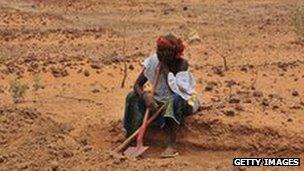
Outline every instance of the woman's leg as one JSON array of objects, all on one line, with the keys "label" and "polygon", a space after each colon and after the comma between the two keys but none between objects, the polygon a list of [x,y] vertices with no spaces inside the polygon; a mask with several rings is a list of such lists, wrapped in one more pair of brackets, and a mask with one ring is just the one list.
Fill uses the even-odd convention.
[{"label": "woman's leg", "polygon": [[162,153],[162,157],[173,157],[177,155],[178,154],[176,148],[176,137],[179,127],[179,126],[174,120],[170,118],[166,118],[166,126],[165,124],[164,129],[166,136],[165,144],[166,146],[166,150]]},{"label": "woman's leg", "polygon": [[174,94],[168,103],[167,106],[166,112],[164,116],[165,122],[164,130],[166,135],[166,150],[162,153],[162,157],[173,157],[177,155],[176,144],[177,133],[180,127],[181,121],[182,123],[183,118],[187,111],[186,108],[187,102],[178,95]]},{"label": "woman's leg", "polygon": [[130,136],[135,131],[139,128],[142,123],[143,117],[146,109],[145,104],[143,99],[139,97],[136,93],[132,91],[132,92],[129,93],[126,98],[125,109],[123,124],[124,128],[126,132],[126,137]]}]

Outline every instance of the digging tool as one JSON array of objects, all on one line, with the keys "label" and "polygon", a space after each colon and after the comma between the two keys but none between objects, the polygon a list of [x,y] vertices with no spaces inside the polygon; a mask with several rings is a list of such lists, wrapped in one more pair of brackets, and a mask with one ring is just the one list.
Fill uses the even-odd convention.
[{"label": "digging tool", "polygon": [[[139,131],[137,137],[137,143],[136,147],[129,147],[125,152],[124,150],[124,155],[130,157],[135,158],[139,156],[145,152],[149,147],[150,146],[144,146],[143,141],[146,130],[148,125],[147,120],[148,122],[148,116],[150,112],[149,108],[148,108],[145,113],[142,125],[139,129]],[[160,70],[160,65],[159,63],[155,72],[155,76],[156,78],[153,83],[152,90],[151,94],[154,95],[155,89],[157,85],[159,80]]]},{"label": "digging tool", "polygon": [[162,106],[157,112],[144,123],[143,124],[138,130],[137,139],[137,145],[134,147],[130,147],[123,152],[123,153],[125,156],[135,158],[139,156],[145,152],[149,147],[150,146],[144,146],[143,141],[144,136],[147,128],[150,123],[156,118],[158,117],[161,112],[164,106]]},{"label": "digging tool", "polygon": [[[141,127],[139,128],[130,136],[124,141],[121,145],[114,149],[114,152],[118,153],[119,152],[126,148],[138,134],[141,128]],[[151,116],[147,121],[147,125],[148,125],[154,121],[161,113],[164,108],[164,106],[161,106],[156,113]],[[135,147],[131,147],[129,148],[133,148]]]},{"label": "digging tool", "polygon": [[[148,146],[144,146],[143,141],[144,136],[148,125],[160,114],[163,107],[163,105],[148,121],[148,116],[150,111],[151,110],[147,109],[144,116],[143,122],[140,128],[131,135],[122,145],[115,149],[116,153],[117,152],[121,150],[130,143],[137,134],[137,143],[136,147],[130,147],[126,150],[124,151],[124,155],[128,156],[129,157],[134,157],[134,158],[140,155],[146,151],[149,147]],[[156,75],[156,79],[154,81],[152,89],[152,95],[154,95],[154,92],[159,80],[160,72],[160,63],[157,67],[155,77]]]}]

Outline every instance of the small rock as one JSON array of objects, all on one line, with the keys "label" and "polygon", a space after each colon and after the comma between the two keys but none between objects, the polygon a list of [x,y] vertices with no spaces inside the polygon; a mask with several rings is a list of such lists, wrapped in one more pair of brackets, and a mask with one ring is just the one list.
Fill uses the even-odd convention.
[{"label": "small rock", "polygon": [[164,15],[166,15],[170,14],[170,13],[175,11],[175,8],[173,7],[169,7],[165,9],[164,10]]},{"label": "small rock", "polygon": [[196,64],[195,63],[194,68],[195,70],[199,70],[200,68],[200,66]]},{"label": "small rock", "polygon": [[80,139],[79,142],[84,146],[88,145],[88,140],[83,138],[84,139]]},{"label": "small rock", "polygon": [[63,154],[64,159],[65,158],[69,158],[73,156],[75,154],[71,151],[64,151]]},{"label": "small rock", "polygon": [[88,77],[90,76],[90,72],[88,70],[84,70],[84,74],[87,78]]},{"label": "small rock", "polygon": [[278,68],[282,69],[283,71],[287,71],[288,65],[287,63],[282,63],[280,62],[277,64]]},{"label": "small rock", "polygon": [[205,91],[211,91],[215,88],[213,87],[218,85],[217,84],[216,82],[208,82],[206,88],[205,86]]},{"label": "small rock", "polygon": [[253,94],[254,97],[262,97],[263,96],[263,92],[259,91],[254,91]]},{"label": "small rock", "polygon": [[52,163],[51,161],[51,170],[53,171],[57,171],[59,167],[59,165],[57,161],[53,161]]},{"label": "small rock", "polygon": [[299,110],[301,110],[303,108],[299,105],[294,104],[294,105],[291,106],[290,109]]},{"label": "small rock", "polygon": [[131,63],[128,68],[131,70],[134,70],[134,67]]},{"label": "small rock", "polygon": [[263,99],[261,104],[264,106],[269,106],[269,104],[268,99],[265,98]]},{"label": "small rock", "polygon": [[206,110],[211,110],[213,107],[213,105],[203,105],[199,107],[199,111]]},{"label": "small rock", "polygon": [[67,70],[53,67],[52,66],[51,71],[53,76],[57,78],[58,77],[63,77],[68,76],[68,74]]},{"label": "small rock", "polygon": [[203,82],[202,78],[198,78],[198,83],[200,84],[204,83]]},{"label": "small rock", "polygon": [[235,110],[240,111],[244,111],[244,110],[243,106],[240,105],[236,105],[235,108]]},{"label": "small rock", "polygon": [[225,81],[226,83],[227,88],[228,87],[233,87],[231,86],[237,85],[236,81],[232,80],[228,80],[230,81]]},{"label": "small rock", "polygon": [[92,93],[99,93],[101,91],[98,89],[94,89],[93,88]]},{"label": "small rock", "polygon": [[246,171],[246,168],[245,168],[239,167],[241,168],[237,168],[237,171]]},{"label": "small rock", "polygon": [[287,121],[288,122],[292,122],[294,120],[292,118],[288,118]]},{"label": "small rock", "polygon": [[224,114],[227,116],[235,116],[235,111],[231,109],[224,111]]},{"label": "small rock", "polygon": [[224,75],[223,69],[220,67],[213,67],[212,69],[214,73],[215,74],[220,76],[223,77]]},{"label": "small rock", "polygon": [[208,84],[205,88],[205,91],[212,91],[214,86],[212,84]]},{"label": "small rock", "polygon": [[236,98],[237,97],[233,97],[229,99],[229,103],[240,103],[240,99]]},{"label": "small rock", "polygon": [[22,163],[19,165],[19,169],[22,170],[28,169],[29,165],[28,163]]},{"label": "small rock", "polygon": [[299,95],[298,91],[294,90],[292,92],[293,97],[294,96],[299,96]]},{"label": "small rock", "polygon": [[[227,106],[223,103],[221,103],[217,105],[216,108],[217,109],[223,109]],[[217,100],[212,100],[213,102],[217,102]]]},{"label": "small rock", "polygon": [[91,68],[96,69],[101,69],[102,67],[100,64],[96,63],[92,63],[91,66]]},{"label": "small rock", "polygon": [[92,150],[93,149],[92,146],[86,145],[83,149],[84,152],[87,152]]},{"label": "small rock", "polygon": [[241,71],[246,72],[248,71],[247,67],[245,66],[241,66],[240,69]]},{"label": "small rock", "polygon": [[74,131],[74,127],[70,124],[68,123],[61,123],[59,126],[59,127],[63,133],[68,133],[72,131],[73,129]]},{"label": "small rock", "polygon": [[127,158],[124,156],[116,153],[110,152],[109,153],[110,157],[113,159],[113,163],[118,165],[119,164],[123,163]]},{"label": "small rock", "polygon": [[252,103],[252,100],[251,99],[248,99],[244,100],[244,103]]},{"label": "small rock", "polygon": [[274,108],[274,110],[279,108],[279,106],[278,105],[274,105],[272,108],[273,110]]}]

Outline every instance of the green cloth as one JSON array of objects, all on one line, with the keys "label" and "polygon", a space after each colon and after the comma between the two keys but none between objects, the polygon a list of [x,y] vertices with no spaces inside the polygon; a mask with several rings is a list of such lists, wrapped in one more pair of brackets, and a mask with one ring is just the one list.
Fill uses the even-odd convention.
[{"label": "green cloth", "polygon": [[[126,100],[125,110],[124,117],[124,128],[127,132],[127,136],[129,136],[134,132],[141,126],[144,116],[146,109],[145,103],[143,99],[140,97],[134,92],[130,92],[127,97]],[[170,97],[169,97],[167,101],[163,104],[160,103],[159,105],[165,105],[165,109],[163,113],[150,125],[153,126],[158,126],[162,127],[166,124],[166,120],[170,119],[170,118],[174,120],[179,125],[182,121],[184,116],[188,113],[189,109],[189,106],[187,102],[178,95],[174,94]]]}]

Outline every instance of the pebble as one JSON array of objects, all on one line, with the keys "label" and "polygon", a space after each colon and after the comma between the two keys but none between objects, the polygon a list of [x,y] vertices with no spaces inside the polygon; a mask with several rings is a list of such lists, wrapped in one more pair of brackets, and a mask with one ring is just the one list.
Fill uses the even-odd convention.
[{"label": "pebble", "polygon": [[227,116],[235,116],[235,111],[230,109],[225,111],[224,110],[224,114]]},{"label": "pebble", "polygon": [[237,97],[233,97],[229,99],[229,103],[240,103],[240,99],[236,98]]},{"label": "pebble", "polygon": [[57,171],[59,167],[59,165],[57,161],[53,161],[51,164],[51,170],[53,171]]},{"label": "pebble", "polygon": [[90,76],[90,72],[88,70],[84,70],[84,74],[87,78],[88,77]]},{"label": "pebble", "polygon": [[299,96],[299,95],[298,91],[294,90],[292,92],[293,97],[294,96]]},{"label": "pebble", "polygon": [[92,93],[99,93],[101,91],[98,89],[94,89],[93,88]]},{"label": "pebble", "polygon": [[253,94],[254,97],[262,97],[263,96],[263,92],[259,91],[254,91]]},{"label": "pebble", "polygon": [[86,145],[83,149],[84,152],[87,152],[92,150],[93,149],[92,146]]},{"label": "pebble", "polygon": [[205,88],[205,91],[212,91],[214,86],[212,84],[208,84]]},{"label": "pebble", "polygon": [[134,67],[131,63],[128,68],[131,70],[134,70]]}]

